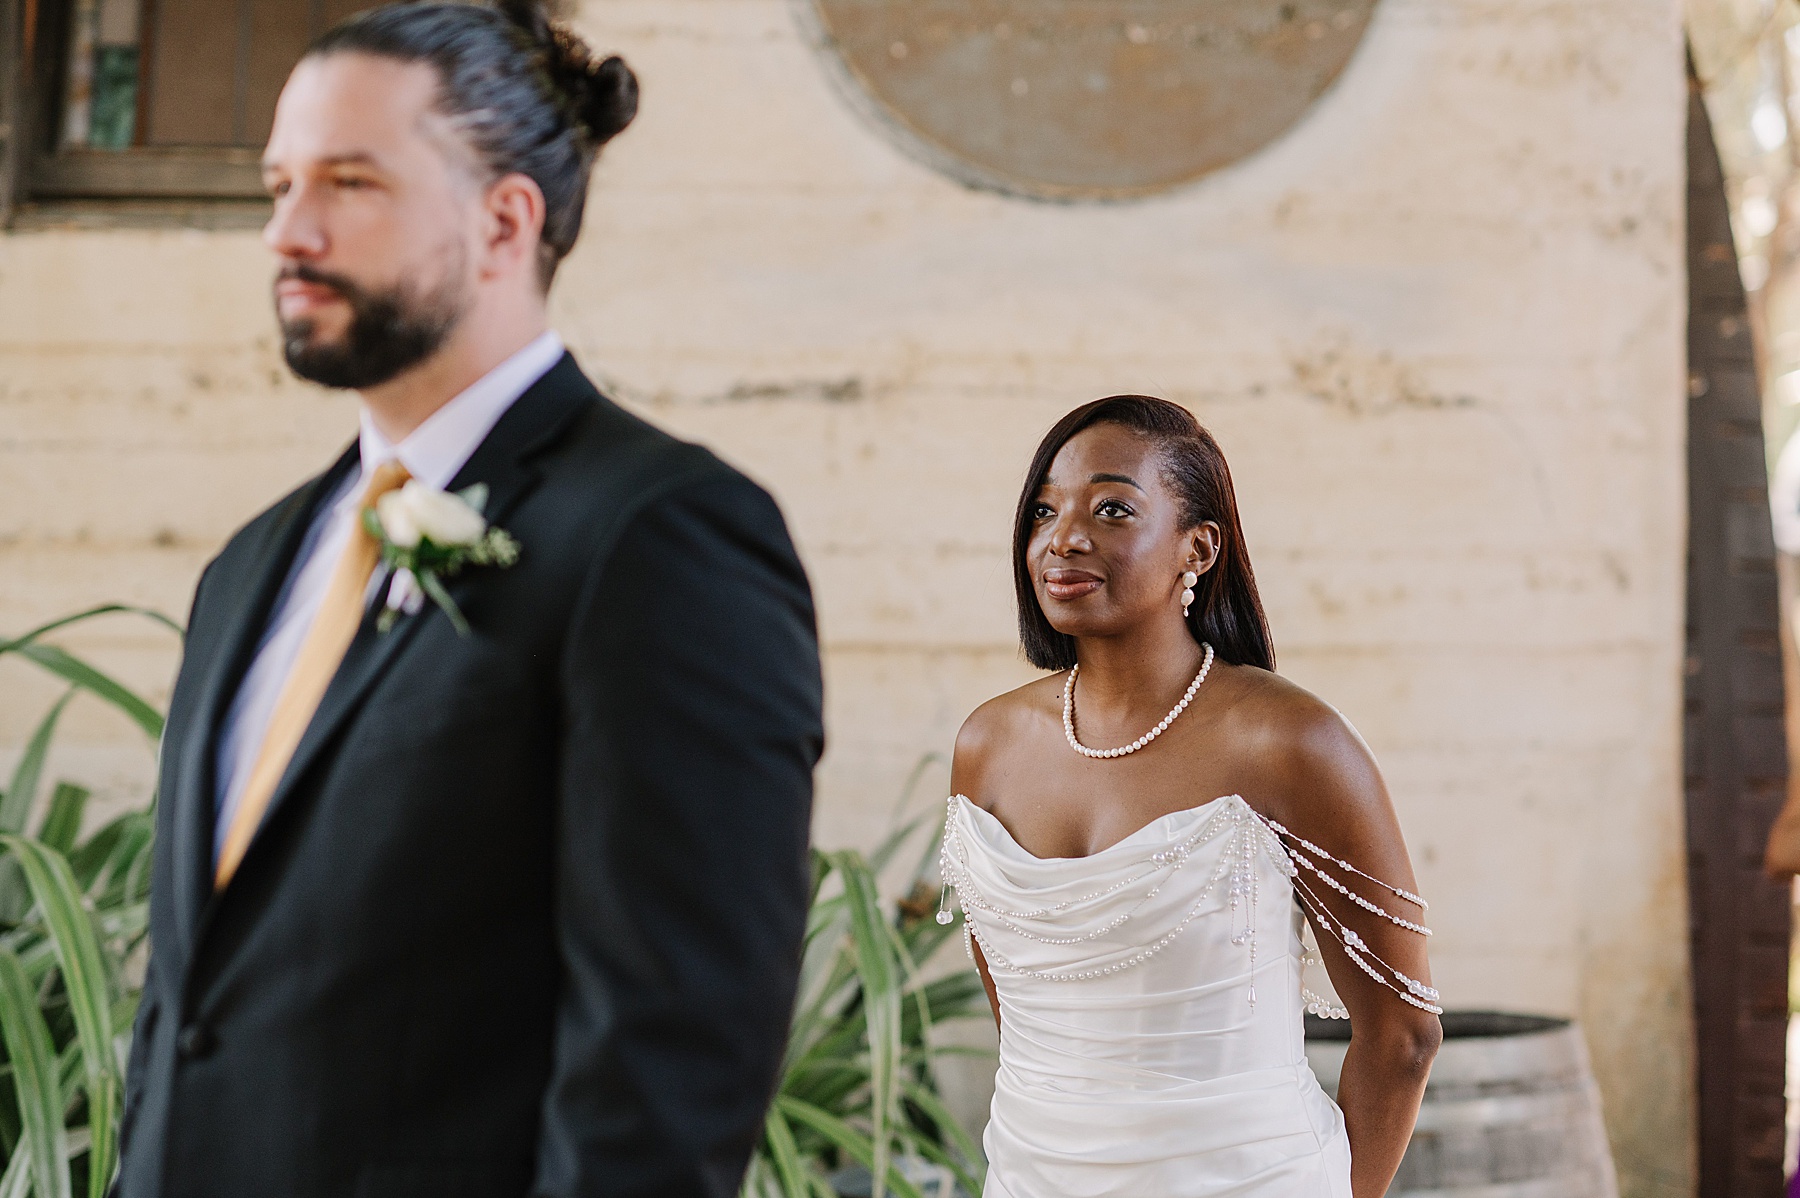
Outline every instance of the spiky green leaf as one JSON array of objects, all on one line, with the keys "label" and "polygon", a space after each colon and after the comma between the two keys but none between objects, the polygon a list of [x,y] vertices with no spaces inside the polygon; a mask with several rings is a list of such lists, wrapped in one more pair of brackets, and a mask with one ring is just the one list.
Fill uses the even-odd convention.
[{"label": "spiky green leaf", "polygon": [[917,1146],[921,1153],[948,1165],[958,1173],[959,1181],[971,1195],[981,1194],[986,1171],[981,1149],[962,1127],[932,1088],[909,1081],[904,1086],[904,1093],[907,1100],[918,1108],[935,1126],[936,1131],[955,1148],[960,1157],[960,1161],[948,1154],[937,1159],[923,1139]]},{"label": "spiky green leaf", "polygon": [[0,948],[0,1037],[4,1038],[13,1071],[13,1082],[24,1133],[17,1152],[28,1155],[31,1185],[37,1198],[73,1198],[67,1162],[68,1138],[64,1122],[65,1105],[58,1077],[56,1054],[48,1027],[38,1006],[37,993],[14,952]]},{"label": "spiky green leaf", "polygon": [[116,1116],[121,1088],[113,1045],[112,1000],[110,978],[94,923],[83,903],[81,890],[65,857],[35,841],[15,835],[0,835],[0,842],[23,867],[33,898],[49,929],[85,1068],[89,1115],[92,1134],[89,1198],[102,1198],[112,1171]]},{"label": "spiky green leaf", "polygon": [[160,740],[165,719],[153,706],[129,688],[93,666],[58,646],[33,642],[18,647],[15,651],[50,672],[104,700],[136,723],[152,741]]},{"label": "spiky green leaf", "polygon": [[119,604],[103,604],[75,614],[55,619],[11,640],[0,640],[0,655],[19,650],[53,631],[105,615],[119,613],[140,615],[162,625],[180,637],[185,635],[182,626],[162,613],[149,608]]},{"label": "spiky green leaf", "polygon": [[789,1198],[806,1198],[810,1190],[806,1176],[807,1171],[785,1117],[772,1106],[765,1118],[765,1138],[770,1156],[784,1193]]},{"label": "spiky green leaf", "polygon": [[31,1166],[33,1155],[28,1144],[21,1142],[15,1145],[4,1172],[0,1174],[0,1198],[26,1198],[31,1192],[32,1179]]},{"label": "spiky green leaf", "polygon": [[859,854],[850,850],[832,854],[833,863],[843,878],[851,919],[852,954],[859,983],[870,1057],[870,1116],[873,1157],[872,1198],[883,1198],[890,1152],[889,1123],[894,1116],[900,1054],[901,1003],[905,972],[897,956],[873,872]]},{"label": "spiky green leaf", "polygon": [[73,849],[79,832],[87,801],[91,796],[91,791],[81,786],[66,782],[59,782],[53,791],[48,809],[37,833],[37,840],[60,853],[67,854]]},{"label": "spiky green leaf", "polygon": [[68,704],[79,691],[80,687],[71,687],[50,709],[35,730],[13,772],[4,800],[0,800],[0,832],[18,832],[24,828],[39,787],[43,768],[59,721]]},{"label": "spiky green leaf", "polygon": [[919,1191],[887,1159],[888,1153],[880,1151],[881,1145],[849,1124],[818,1107],[786,1095],[777,1095],[776,1108],[791,1122],[803,1124],[820,1135],[838,1149],[870,1170],[873,1179],[872,1192],[878,1195],[891,1188],[899,1198],[923,1198]]}]

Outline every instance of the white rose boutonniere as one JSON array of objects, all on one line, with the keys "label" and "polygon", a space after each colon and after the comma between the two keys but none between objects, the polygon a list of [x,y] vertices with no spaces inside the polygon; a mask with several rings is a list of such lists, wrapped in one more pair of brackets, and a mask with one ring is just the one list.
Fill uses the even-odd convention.
[{"label": "white rose boutonniere", "polygon": [[487,487],[482,483],[455,493],[435,490],[415,480],[384,495],[362,513],[364,528],[380,545],[382,559],[394,572],[377,629],[388,632],[401,613],[414,614],[428,597],[444,611],[460,635],[469,635],[469,625],[443,583],[468,565],[510,568],[519,558],[519,545],[509,533],[489,525],[482,513],[487,501]]}]

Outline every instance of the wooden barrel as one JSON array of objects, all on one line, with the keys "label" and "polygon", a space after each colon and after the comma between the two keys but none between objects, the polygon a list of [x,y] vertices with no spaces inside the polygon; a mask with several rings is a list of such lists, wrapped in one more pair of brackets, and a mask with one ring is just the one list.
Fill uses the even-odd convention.
[{"label": "wooden barrel", "polygon": [[[1446,1039],[1433,1067],[1413,1136],[1388,1198],[1618,1198],[1617,1181],[1602,1122],[1599,1097],[1580,1030],[1568,1020],[1490,1012],[1448,1012],[1442,1019]],[[1307,1017],[1307,1056],[1324,1089],[1335,1096],[1349,1035],[1347,1023]]]}]

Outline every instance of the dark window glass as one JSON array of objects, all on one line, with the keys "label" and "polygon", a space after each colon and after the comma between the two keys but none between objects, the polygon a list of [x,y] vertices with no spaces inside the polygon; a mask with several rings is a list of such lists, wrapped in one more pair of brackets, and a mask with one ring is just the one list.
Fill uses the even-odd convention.
[{"label": "dark window glass", "polygon": [[69,45],[58,142],[61,148],[122,149],[132,144],[138,91],[141,0],[77,0],[71,5]]}]

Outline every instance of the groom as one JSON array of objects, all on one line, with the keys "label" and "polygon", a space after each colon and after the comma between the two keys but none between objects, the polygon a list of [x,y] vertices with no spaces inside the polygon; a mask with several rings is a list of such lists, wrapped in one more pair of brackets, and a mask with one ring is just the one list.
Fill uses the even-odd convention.
[{"label": "groom", "polygon": [[[124,1198],[729,1198],[760,1130],[786,1036],[810,885],[806,853],[812,770],[821,749],[820,682],[809,588],[773,501],[703,449],[674,440],[601,397],[546,325],[545,290],[577,234],[593,155],[636,110],[636,82],[619,59],[597,62],[532,6],[402,5],[369,11],[327,35],[296,68],[282,95],[263,166],[275,208],[264,237],[277,262],[276,307],[289,364],[299,375],[360,394],[361,435],[335,463],[239,531],[201,578],[162,753],[150,962],[129,1065],[119,1193]],[[485,519],[517,542],[518,554],[441,573],[438,596],[377,560],[433,532],[455,546],[475,517],[442,494],[485,485]]]}]

